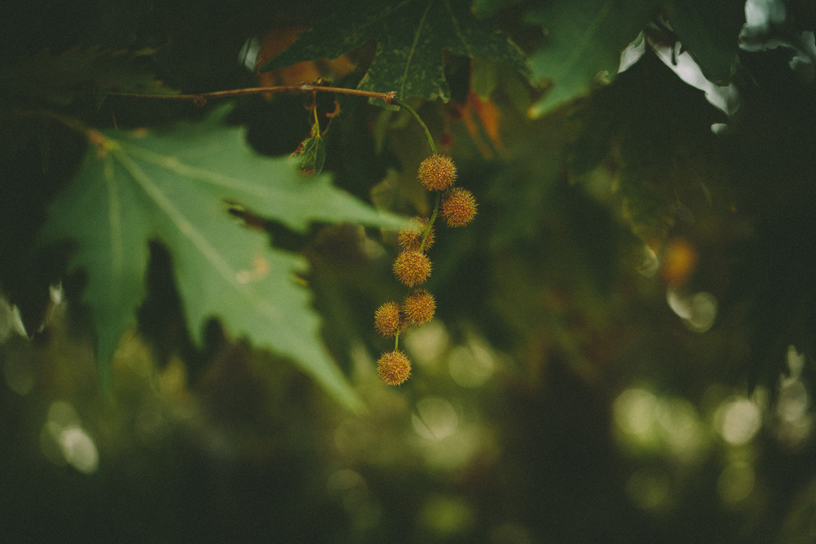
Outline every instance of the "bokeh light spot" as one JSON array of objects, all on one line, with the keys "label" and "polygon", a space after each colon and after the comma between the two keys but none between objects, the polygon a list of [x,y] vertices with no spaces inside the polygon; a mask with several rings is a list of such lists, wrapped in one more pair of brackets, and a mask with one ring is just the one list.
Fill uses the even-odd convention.
[{"label": "bokeh light spot", "polygon": [[57,464],[67,463],[83,474],[92,474],[99,468],[99,454],[95,443],[88,433],[82,428],[78,414],[71,404],[61,401],[56,401],[50,406],[40,441],[43,452],[48,459]]},{"label": "bokeh light spot", "polygon": [[715,424],[719,433],[725,441],[734,446],[741,446],[752,440],[761,427],[761,415],[757,406],[747,398],[733,398],[723,402],[717,410],[715,417]]},{"label": "bokeh light spot", "polygon": [[722,501],[726,505],[734,505],[742,501],[749,496],[755,485],[755,475],[753,467],[749,463],[742,461],[730,463],[726,466],[718,478],[717,487],[718,492]]},{"label": "bokeh light spot", "polygon": [[688,319],[686,323],[692,331],[703,333],[710,329],[716,318],[718,306],[717,299],[711,294],[707,292],[699,292],[692,296],[691,303],[692,315]]},{"label": "bokeh light spot", "polygon": [[62,401],[57,401],[52,403],[48,410],[47,419],[47,424],[49,429],[53,429],[55,434],[59,434],[63,428],[78,425],[80,421],[79,417],[76,411],[70,403]]},{"label": "bokeh light spot", "polygon": [[645,468],[641,468],[633,473],[628,479],[625,487],[627,495],[632,504],[639,508],[649,511],[657,511],[667,509],[669,505],[668,501],[671,491],[671,484],[668,476],[664,471]]},{"label": "bokeh light spot", "polygon": [[789,370],[789,374],[791,378],[797,378],[800,376],[805,363],[805,357],[804,353],[799,353],[792,344],[788,348],[786,360]]},{"label": "bokeh light spot", "polygon": [[780,388],[780,392],[777,404],[777,413],[781,419],[787,422],[792,422],[801,419],[806,415],[809,405],[809,396],[806,387],[800,378],[783,382]]},{"label": "bokeh light spot", "polygon": [[461,498],[432,495],[425,503],[420,514],[420,524],[425,528],[440,536],[448,536],[463,532],[474,524],[474,516],[467,504]]},{"label": "bokeh light spot", "polygon": [[709,293],[705,292],[699,292],[690,296],[686,296],[670,288],[667,292],[667,302],[670,307],[683,321],[686,326],[691,330],[695,332],[702,333],[708,331],[714,323],[717,315],[718,303],[716,297]]},{"label": "bokeh light spot", "polygon": [[[417,329],[411,329],[405,334],[404,342],[407,348],[413,357],[414,362],[422,366],[431,366],[438,363],[440,354],[446,351],[449,341],[449,336],[447,331],[443,324],[437,319]],[[403,342],[403,335],[400,335],[400,341]]]},{"label": "bokeh light spot", "polygon": [[417,433],[424,438],[431,440],[441,440],[451,435],[456,431],[458,424],[458,417],[454,408],[448,401],[442,398],[434,397],[425,397],[417,402],[416,411],[412,416],[413,427]]},{"label": "bokeh light spot", "polygon": [[698,460],[705,451],[706,447],[705,433],[696,408],[691,402],[682,398],[669,398],[659,400],[656,409],[656,419],[659,424],[666,442],[671,451],[679,460],[688,463]]},{"label": "bokeh light spot", "polygon": [[694,245],[686,239],[681,237],[677,237],[668,241],[663,249],[662,268],[662,275],[666,282],[672,286],[683,285],[693,273],[696,268],[699,258],[698,252]]},{"label": "bokeh light spot", "polygon": [[99,459],[98,452],[95,443],[85,430],[79,427],[70,427],[62,431],[58,439],[66,462],[72,466],[77,470],[85,474],[92,474],[98,469]]},{"label": "bokeh light spot", "polygon": [[620,429],[627,433],[641,437],[651,432],[655,419],[655,413],[657,405],[657,397],[652,393],[644,389],[632,388],[625,391],[618,396],[614,403],[614,418]]},{"label": "bokeh light spot", "polygon": [[482,342],[474,340],[466,346],[458,346],[451,351],[448,360],[450,374],[456,383],[463,387],[477,387],[485,383],[493,374],[495,367],[495,358],[489,347]]}]

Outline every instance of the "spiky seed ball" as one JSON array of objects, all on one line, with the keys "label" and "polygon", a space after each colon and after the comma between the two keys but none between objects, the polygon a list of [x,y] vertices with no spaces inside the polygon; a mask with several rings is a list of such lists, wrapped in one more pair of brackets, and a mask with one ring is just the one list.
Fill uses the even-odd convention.
[{"label": "spiky seed ball", "polygon": [[[399,245],[405,250],[410,251],[419,251],[423,235],[428,224],[428,218],[414,217],[411,222],[411,225],[407,228],[400,230],[398,238]],[[424,251],[427,251],[433,245],[435,238],[435,229],[432,227],[426,240]]]},{"label": "spiky seed ball", "polygon": [[375,329],[382,335],[386,337],[394,337],[401,328],[401,323],[400,306],[395,302],[388,302],[381,305],[375,312]]},{"label": "spiky seed ball", "polygon": [[453,184],[456,178],[456,168],[452,159],[448,156],[439,154],[435,154],[424,160],[420,165],[418,172],[418,178],[423,186],[430,191],[443,191],[449,189]]},{"label": "spiky seed ball", "polygon": [[403,383],[408,379],[411,369],[411,364],[409,359],[405,353],[401,351],[390,351],[382,354],[377,363],[377,372],[380,380],[389,385],[399,385]]},{"label": "spiky seed ball", "polygon": [[436,303],[433,295],[424,289],[418,289],[413,292],[404,299],[403,307],[408,323],[413,326],[418,327],[430,322],[433,318],[435,313]]},{"label": "spiky seed ball", "polygon": [[425,282],[429,276],[431,271],[431,262],[425,253],[417,251],[402,251],[393,263],[393,269],[396,276],[401,282],[409,287]]},{"label": "spiky seed ball", "polygon": [[472,221],[477,212],[477,204],[474,196],[470,191],[460,188],[453,188],[443,199],[441,210],[441,214],[446,223],[450,227],[460,227],[465,226]]}]

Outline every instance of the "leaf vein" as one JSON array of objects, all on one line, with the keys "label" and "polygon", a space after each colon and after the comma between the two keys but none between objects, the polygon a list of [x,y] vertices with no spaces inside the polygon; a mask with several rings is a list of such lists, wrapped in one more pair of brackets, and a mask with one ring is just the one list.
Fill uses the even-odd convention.
[{"label": "leaf vein", "polygon": [[270,190],[260,185],[245,182],[240,179],[228,176],[202,168],[194,167],[178,161],[170,157],[135,146],[127,146],[128,153],[154,165],[158,166],[187,178],[199,179],[225,188],[237,190],[263,197],[268,197],[272,194]]},{"label": "leaf vein", "polygon": [[116,157],[139,185],[176,226],[179,230],[199,251],[225,281],[235,289],[248,303],[256,311],[273,321],[281,322],[280,312],[270,305],[261,303],[265,298],[257,295],[250,287],[240,284],[237,279],[237,274],[221,256],[218,252],[183,214],[172,203],[161,190],[150,180],[149,176],[122,151],[113,151]]},{"label": "leaf vein", "polygon": [[613,0],[607,0],[603,5],[582,36],[581,40],[561,64],[562,69],[573,65],[580,56],[584,53],[588,46],[592,43],[592,39],[601,24],[606,18],[610,11]]},{"label": "leaf vein", "polygon": [[161,190],[152,182],[147,174],[122,151],[114,151],[115,156],[123,166],[139,185],[176,226],[182,234],[190,240],[193,244],[229,284],[238,284],[232,269],[186,217],[172,203]]},{"label": "leaf vein", "polygon": [[454,13],[449,0],[445,0],[445,5],[448,11],[452,21],[457,36],[462,44],[466,50],[469,57],[474,58],[475,56],[471,49],[469,44],[466,38],[462,32],[459,22],[457,18]]},{"label": "leaf vein", "polygon": [[[124,264],[123,235],[121,217],[121,210],[117,183],[115,177],[114,165],[110,154],[106,154],[104,161],[104,179],[107,187],[108,199],[108,216],[110,237],[111,253],[111,272],[115,279],[121,279],[123,274]],[[115,288],[112,299],[118,301],[118,296],[115,296]],[[110,284],[114,286],[119,282],[115,280]]]},{"label": "leaf vein", "polygon": [[408,55],[405,68],[402,79],[399,96],[404,96],[405,88],[407,82],[408,74],[411,65],[412,59],[417,47],[418,42],[427,18],[429,12],[434,0],[428,0],[427,6],[421,18],[410,49]]}]

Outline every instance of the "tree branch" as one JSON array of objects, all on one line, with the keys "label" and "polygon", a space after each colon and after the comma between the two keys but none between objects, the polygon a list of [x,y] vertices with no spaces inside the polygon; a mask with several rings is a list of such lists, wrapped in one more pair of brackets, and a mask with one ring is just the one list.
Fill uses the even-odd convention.
[{"label": "tree branch", "polygon": [[204,105],[210,99],[225,98],[256,94],[283,92],[313,92],[317,91],[362,96],[383,100],[386,104],[391,105],[396,97],[396,91],[381,93],[345,88],[304,84],[279,86],[246,88],[195,94],[162,95],[131,93],[121,93],[111,92],[106,95],[128,98],[134,98],[191,101],[200,107]]}]

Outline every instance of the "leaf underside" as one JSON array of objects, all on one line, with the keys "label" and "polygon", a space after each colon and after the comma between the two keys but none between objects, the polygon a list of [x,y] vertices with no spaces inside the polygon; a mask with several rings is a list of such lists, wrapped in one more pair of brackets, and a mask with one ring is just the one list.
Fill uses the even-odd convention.
[{"label": "leaf underside", "polygon": [[721,2],[711,2],[707,0],[676,0],[669,2],[654,0],[605,0],[589,5],[562,0],[554,0],[530,11],[525,18],[527,23],[541,25],[546,30],[547,42],[529,58],[534,80],[548,83],[550,88],[545,96],[533,109],[533,115],[540,116],[578,97],[589,94],[597,75],[604,72],[610,77],[618,73],[621,52],[636,38],[649,21],[663,13],[684,48],[693,55],[707,78],[716,83],[726,83],[739,48],[739,33],[745,20],[744,3],[739,0],[725,0]]},{"label": "leaf underside", "polygon": [[204,324],[210,317],[219,317],[233,335],[248,337],[256,344],[291,359],[347,408],[358,409],[361,402],[325,349],[319,335],[320,319],[311,306],[311,293],[295,279],[308,268],[304,257],[270,247],[265,236],[247,229],[227,213],[227,202],[239,202],[258,214],[276,220],[294,230],[303,232],[311,222],[355,222],[394,228],[404,225],[401,218],[381,213],[332,186],[327,176],[302,177],[292,159],[272,159],[256,155],[245,142],[243,130],[220,123],[227,110],[223,109],[197,125],[181,124],[166,132],[135,133],[109,132],[102,135],[103,147],[91,149],[73,183],[52,203],[41,241],[45,242],[73,237],[77,247],[72,264],[87,269],[89,280],[83,297],[92,309],[97,332],[98,362],[103,381],[109,382],[109,365],[122,332],[135,324],[137,308],[144,297],[149,240],[160,240],[170,251],[187,322],[196,343],[201,344]]},{"label": "leaf underside", "polygon": [[482,58],[506,62],[526,75],[527,71],[523,54],[498,28],[491,19],[477,19],[470,11],[470,0],[407,0],[400,2],[384,2],[376,0],[362,0],[343,4],[337,10],[335,15],[314,23],[311,29],[299,35],[295,43],[262,67],[261,72],[276,70],[299,62],[327,58],[335,58],[371,40],[377,44],[374,60],[359,85],[359,89],[377,92],[387,92],[395,90],[401,98],[416,96],[431,100],[439,97],[446,101],[450,98],[450,90],[444,74],[444,51],[454,55]]}]

